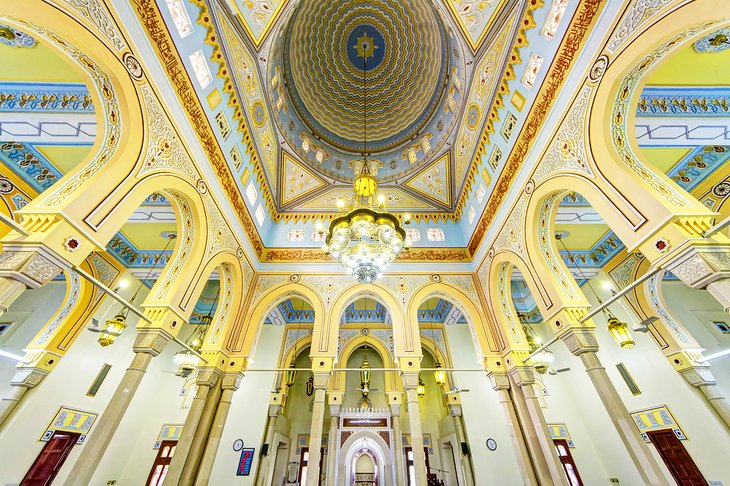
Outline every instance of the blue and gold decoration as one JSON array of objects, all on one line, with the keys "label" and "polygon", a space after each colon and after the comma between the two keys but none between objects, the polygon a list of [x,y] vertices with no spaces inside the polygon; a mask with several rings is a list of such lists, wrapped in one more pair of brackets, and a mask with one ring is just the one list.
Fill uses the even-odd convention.
[{"label": "blue and gold decoration", "polygon": [[0,43],[13,47],[26,48],[34,47],[36,43],[35,39],[26,33],[4,24],[0,24]]},{"label": "blue and gold decoration", "polygon": [[712,33],[702,38],[694,43],[694,50],[700,53],[710,53],[719,52],[730,48],[730,28],[723,28]]},{"label": "blue and gold decoration", "polygon": [[363,24],[352,30],[347,39],[347,57],[354,69],[364,69],[369,72],[378,67],[382,62],[385,56],[385,41],[383,36],[373,25]]}]

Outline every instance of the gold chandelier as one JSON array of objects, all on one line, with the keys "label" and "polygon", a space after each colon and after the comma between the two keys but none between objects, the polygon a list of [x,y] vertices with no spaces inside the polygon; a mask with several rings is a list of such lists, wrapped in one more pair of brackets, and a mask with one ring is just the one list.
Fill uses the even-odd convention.
[{"label": "gold chandelier", "polygon": [[[347,213],[334,219],[329,226],[323,250],[337,260],[361,283],[370,283],[382,276],[386,266],[392,262],[406,245],[406,232],[402,229],[398,218],[385,210],[385,195],[377,195],[377,173],[380,161],[368,161],[367,142],[367,107],[366,96],[367,90],[366,69],[367,57],[372,56],[373,49],[366,48],[373,40],[365,36],[357,41],[366,47],[358,50],[363,59],[363,99],[364,123],[363,160],[353,162],[353,169],[355,176],[353,187],[354,194],[352,206],[346,210],[344,201],[340,199],[337,203],[339,210]],[[402,217],[406,225],[410,222],[410,215],[406,214]]]}]

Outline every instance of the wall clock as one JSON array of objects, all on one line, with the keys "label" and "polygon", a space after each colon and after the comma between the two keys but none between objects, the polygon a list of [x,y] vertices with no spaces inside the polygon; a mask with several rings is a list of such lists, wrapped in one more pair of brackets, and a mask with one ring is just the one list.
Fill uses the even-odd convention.
[{"label": "wall clock", "polygon": [[492,438],[488,438],[486,442],[486,445],[489,450],[492,451],[496,450],[497,446],[497,445],[496,441]]},{"label": "wall clock", "polygon": [[233,450],[237,452],[243,449],[244,443],[242,439],[236,439],[233,444]]}]

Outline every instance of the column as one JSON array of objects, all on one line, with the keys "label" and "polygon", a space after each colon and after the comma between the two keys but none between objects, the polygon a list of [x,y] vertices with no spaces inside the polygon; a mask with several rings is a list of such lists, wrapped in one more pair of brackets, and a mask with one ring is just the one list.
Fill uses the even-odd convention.
[{"label": "column", "polygon": [[393,441],[392,448],[394,456],[395,476],[394,484],[398,485],[403,484],[407,484],[406,479],[404,463],[404,459],[403,444],[400,420],[402,397],[400,393],[386,393],[390,405],[393,436]]},{"label": "column", "polygon": [[[330,426],[328,438],[328,451],[326,475],[326,485],[331,486],[337,486],[337,466],[339,447],[338,443],[339,439],[338,435],[340,404],[336,404],[330,403]],[[339,401],[341,404],[341,399]]]},{"label": "column", "polygon": [[567,330],[561,337],[571,352],[580,358],[603,404],[643,481],[648,485],[663,485],[668,483],[662,470],[636,428],[625,406],[597,356],[598,345],[595,336],[594,329],[575,328]]},{"label": "column", "polygon": [[537,456],[541,453],[544,460],[544,465],[547,469],[549,484],[568,486],[567,478],[557,454],[556,449],[547,428],[546,422],[533,387],[534,377],[532,369],[528,367],[516,367],[509,371],[513,383],[519,388],[518,393],[522,395],[526,412],[525,423],[529,422],[529,426],[534,430],[534,434],[539,450],[535,451]]},{"label": "column", "polygon": [[536,485],[538,484],[533,466],[531,461],[529,452],[516,410],[510,394],[510,382],[507,373],[487,373],[493,388],[497,391],[500,403],[503,409],[513,447],[524,482],[528,485]]},{"label": "column", "polygon": [[131,402],[151,360],[160,353],[172,337],[163,330],[138,331],[133,348],[135,355],[130,365],[82,450],[68,477],[66,484],[71,486],[75,485],[84,486],[91,484],[92,477]]},{"label": "column", "polygon": [[306,481],[306,486],[318,486],[321,472],[319,469],[320,453],[322,438],[322,432],[325,409],[325,401],[327,384],[329,379],[329,372],[314,372],[314,398],[312,414],[312,422],[310,432],[309,447],[308,470]]},{"label": "column", "polygon": [[173,485],[178,484],[186,461],[188,457],[194,436],[211,389],[218,382],[219,374],[209,369],[199,369],[196,374],[196,382],[197,388],[196,393],[189,410],[179,439],[176,447],[176,451],[165,479],[165,484]]},{"label": "column", "polygon": [[268,450],[266,455],[262,455],[260,459],[259,472],[256,479],[256,486],[270,486],[272,481],[273,468],[271,462],[272,454],[276,454],[277,444],[273,444],[277,420],[283,405],[283,393],[272,394],[269,402],[268,417],[268,423],[266,435],[264,444],[268,444]]},{"label": "column", "polygon": [[39,384],[47,375],[48,371],[37,368],[19,368],[16,372],[11,381],[11,388],[7,396],[0,401],[0,431],[5,422],[12,414],[29,389],[33,388]]},{"label": "column", "polygon": [[703,396],[712,407],[728,429],[730,429],[730,406],[727,400],[716,387],[716,380],[709,367],[706,363],[695,363],[682,367],[685,361],[681,356],[676,357],[679,363],[674,362],[670,355],[670,362],[684,379],[692,386],[696,388],[701,392]]},{"label": "column", "polygon": [[[463,480],[466,486],[474,486],[474,482],[470,457],[462,452],[461,444],[466,444],[467,442],[462,422],[462,411],[460,405],[451,404],[448,406],[449,412],[453,419],[457,439],[459,443],[458,450],[454,452],[459,456],[462,468],[463,476]],[[453,399],[456,395],[452,395]]]},{"label": "column", "polygon": [[426,486],[427,482],[425,456],[423,448],[423,436],[420,418],[419,398],[417,392],[417,388],[419,380],[418,372],[403,372],[402,377],[406,393],[407,407],[410,428],[412,451],[413,451],[416,486]]},{"label": "column", "polygon": [[213,422],[208,435],[207,440],[195,481],[195,485],[208,485],[212,470],[220,443],[223,431],[230,408],[233,395],[238,388],[243,377],[243,373],[227,373],[223,375],[221,386],[222,391]]},{"label": "column", "polygon": [[168,483],[166,478],[165,484],[176,485],[174,484],[186,485],[190,485],[194,483],[206,444],[222,393],[222,389],[219,381],[211,387],[204,405],[203,410],[194,433],[187,456],[184,460],[184,463],[180,477],[179,483]]}]

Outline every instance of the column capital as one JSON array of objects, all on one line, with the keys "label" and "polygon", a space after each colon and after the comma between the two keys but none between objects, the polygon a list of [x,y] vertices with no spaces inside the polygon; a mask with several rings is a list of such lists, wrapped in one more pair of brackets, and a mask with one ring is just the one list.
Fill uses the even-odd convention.
[{"label": "column capital", "polygon": [[390,404],[390,409],[392,418],[393,417],[400,417],[401,411],[401,406],[400,404],[394,405],[395,404]]},{"label": "column capital", "polygon": [[323,372],[313,371],[313,384],[315,390],[326,390],[329,381],[330,375],[329,371],[327,372]]},{"label": "column capital", "polygon": [[683,250],[662,266],[670,271],[686,284],[697,289],[703,289],[715,281],[730,278],[730,244],[715,244],[705,246],[693,245]]},{"label": "column capital", "polygon": [[505,390],[510,388],[509,374],[506,371],[497,373],[493,372],[487,372],[487,378],[489,379],[493,389],[496,391],[501,390]]},{"label": "column capital", "polygon": [[34,387],[41,383],[45,377],[49,374],[50,371],[34,367],[23,367],[17,369],[11,380],[11,385],[22,387],[29,389]]},{"label": "column capital", "polygon": [[156,329],[142,328],[137,330],[137,335],[133,347],[134,353],[143,353],[150,354],[155,357],[159,355],[168,343],[174,337],[163,329]]},{"label": "column capital", "polygon": [[279,407],[280,412],[286,404],[287,394],[279,392],[280,393],[271,393],[269,400],[269,410],[271,411],[272,407]]},{"label": "column capital", "polygon": [[533,368],[526,366],[517,366],[509,370],[509,375],[514,383],[521,388],[531,385],[535,383],[534,373]]},{"label": "column capital", "polygon": [[245,374],[239,372],[237,373],[224,373],[222,377],[221,387],[224,389],[237,390]]},{"label": "column capital", "polygon": [[453,417],[458,417],[462,416],[462,409],[460,404],[457,405],[453,404],[449,404],[448,407],[449,414]]},{"label": "column capital", "polygon": [[218,382],[222,374],[220,370],[214,367],[198,367],[196,374],[196,384],[199,386],[204,386],[211,387],[215,386]]},{"label": "column capital", "polygon": [[0,254],[0,276],[20,282],[30,289],[35,289],[49,282],[69,265],[42,245],[23,246],[11,245],[3,248]]},{"label": "column capital", "polygon": [[697,367],[689,367],[678,371],[681,376],[692,386],[698,388],[702,386],[713,385],[717,383],[715,378],[709,367],[695,366]]},{"label": "column capital", "polygon": [[341,406],[338,402],[338,404],[329,403],[330,412],[330,416],[333,417],[339,417],[340,413]]},{"label": "column capital", "polygon": [[582,327],[584,328],[568,328],[565,332],[560,335],[560,339],[564,342],[572,354],[576,356],[588,352],[597,352],[599,348],[595,333],[595,328],[592,327],[588,328]]},{"label": "column capital", "polygon": [[270,403],[268,409],[268,414],[269,418],[277,418],[281,412],[282,410],[282,406],[280,403],[274,404]]},{"label": "column capital", "polygon": [[401,375],[403,382],[404,388],[407,392],[407,390],[413,390],[417,389],[419,382],[419,372],[402,371]]}]

